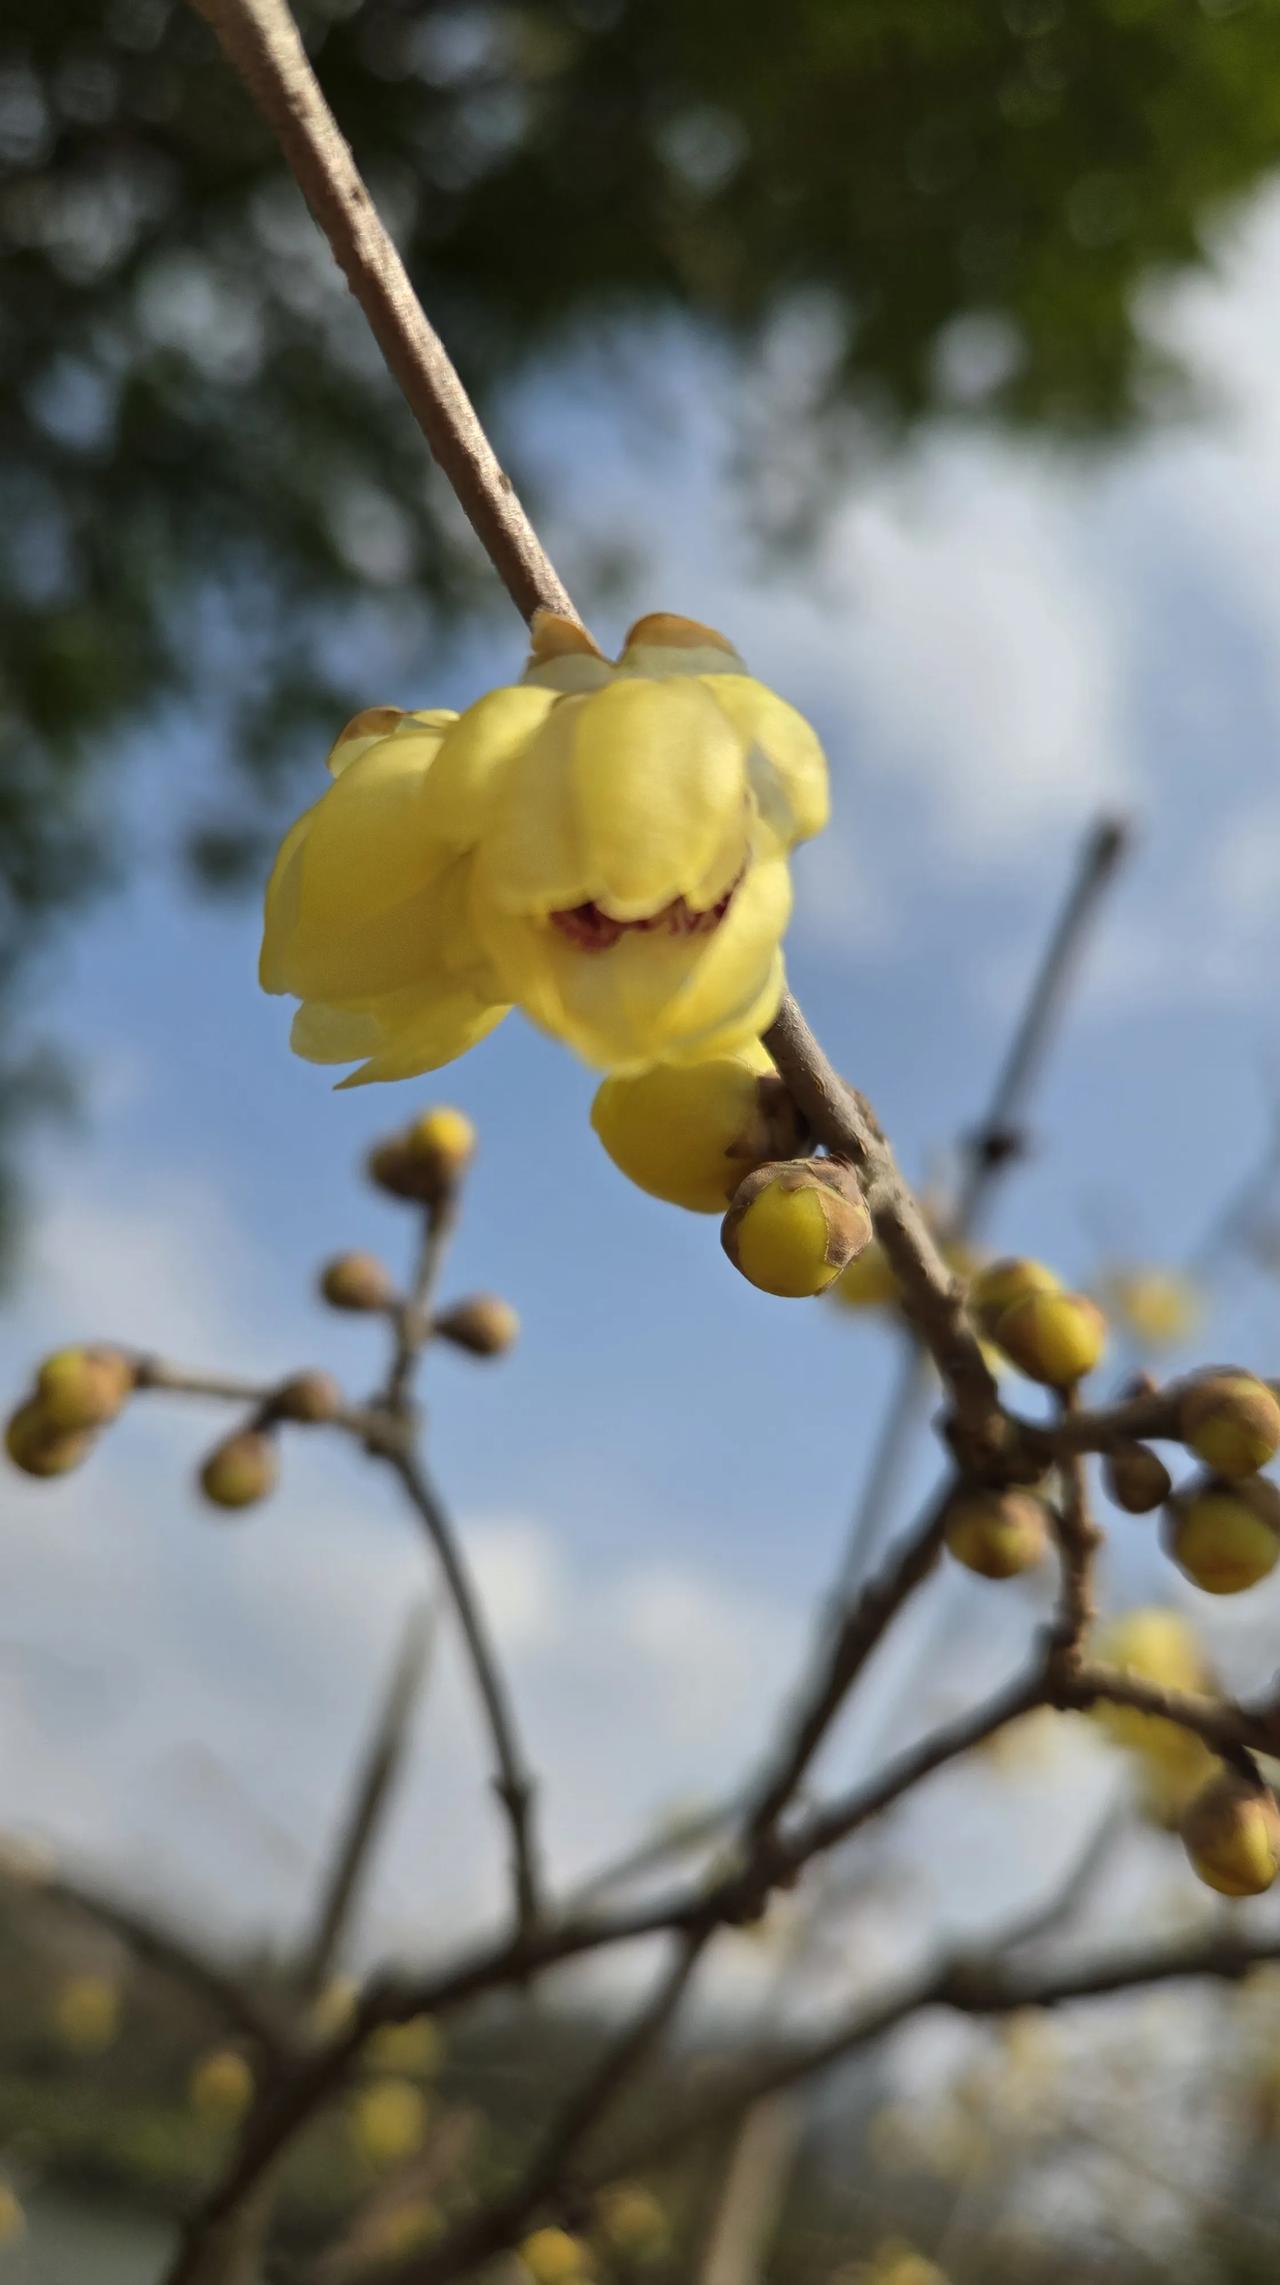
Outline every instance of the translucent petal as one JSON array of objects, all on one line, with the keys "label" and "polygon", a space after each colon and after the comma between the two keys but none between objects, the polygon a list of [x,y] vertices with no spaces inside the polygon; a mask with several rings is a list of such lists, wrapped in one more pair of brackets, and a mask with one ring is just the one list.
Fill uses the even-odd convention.
[{"label": "translucent petal", "polygon": [[351,1062],[372,1054],[380,1043],[381,1035],[377,1019],[370,1010],[306,1000],[296,1011],[290,1031],[290,1047],[301,1058],[318,1064]]},{"label": "translucent petal", "polygon": [[444,734],[441,727],[415,727],[379,740],[343,771],[309,813],[310,827],[303,845],[300,893],[295,925],[308,932],[340,925],[352,910],[368,916],[399,904],[429,881],[439,862],[439,837],[434,825],[434,768]]},{"label": "translucent petal", "polygon": [[424,995],[417,1016],[407,1018],[396,1028],[387,1032],[379,1048],[361,1067],[339,1083],[340,1090],[380,1081],[395,1081],[436,1069],[462,1055],[494,1029],[510,1010],[508,1005],[483,1002],[462,990],[442,997]]},{"label": "translucent petal", "polygon": [[747,675],[721,674],[708,683],[708,690],[749,748],[749,775],[760,813],[786,847],[820,832],[828,822],[829,806],[827,762],[819,741],[804,717],[760,682]]},{"label": "translucent petal", "polygon": [[331,749],[326,764],[331,776],[337,777],[374,744],[388,736],[399,735],[406,729],[424,728],[442,730],[457,718],[451,710],[426,710],[409,712],[388,706],[365,709],[345,727]]},{"label": "translucent petal", "polygon": [[733,674],[740,675],[745,672],[740,656],[724,636],[701,623],[672,614],[654,613],[637,620],[628,633],[618,670],[622,675],[651,677]]},{"label": "translucent petal", "polygon": [[431,780],[431,828],[437,842],[456,851],[474,844],[486,827],[499,783],[510,762],[534,740],[558,702],[552,692],[514,684],[491,691],[456,718],[438,753]]}]

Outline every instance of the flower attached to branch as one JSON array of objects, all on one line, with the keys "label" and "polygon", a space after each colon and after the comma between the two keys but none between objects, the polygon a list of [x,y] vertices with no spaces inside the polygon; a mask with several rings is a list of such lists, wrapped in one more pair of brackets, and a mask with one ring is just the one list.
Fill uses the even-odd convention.
[{"label": "flower attached to branch", "polygon": [[827,821],[826,765],[818,741],[802,717],[751,676],[724,638],[694,622],[661,614],[637,622],[617,663],[605,659],[576,624],[540,613],[524,680],[490,693],[462,714],[371,709],[348,725],[329,757],[333,783],[287,834],[267,889],[262,985],[301,1000],[292,1035],[296,1051],[315,1062],[361,1062],[346,1083],[401,1078],[440,1066],[478,1042],[514,1005],[601,1070],[625,1071],[730,1052],[769,1025],[784,991],[781,943],[791,906],[788,852]]}]

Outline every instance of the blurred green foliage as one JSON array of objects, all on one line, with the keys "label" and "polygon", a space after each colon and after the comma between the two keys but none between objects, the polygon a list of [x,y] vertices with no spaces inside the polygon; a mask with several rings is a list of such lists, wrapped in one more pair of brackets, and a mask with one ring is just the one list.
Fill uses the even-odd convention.
[{"label": "blurred green foliage", "polygon": [[[681,313],[741,366],[735,399],[763,516],[791,533],[806,528],[834,454],[856,434],[899,435],[942,408],[1084,436],[1112,433],[1167,399],[1134,309],[1151,271],[1200,261],[1214,219],[1280,156],[1280,0],[797,0],[784,11],[764,0],[332,0],[302,10],[324,83],[429,305],[501,439],[503,396],[534,363],[663,313]],[[43,915],[63,909],[102,877],[114,857],[99,765],[126,731],[194,704],[233,764],[211,787],[189,847],[208,881],[236,881],[254,870],[290,764],[369,693],[348,674],[353,657],[409,660],[491,588],[284,170],[199,18],[170,0],[10,0],[0,31],[0,253],[8,285],[0,317],[0,991]],[[760,354],[781,332],[797,356]]]}]

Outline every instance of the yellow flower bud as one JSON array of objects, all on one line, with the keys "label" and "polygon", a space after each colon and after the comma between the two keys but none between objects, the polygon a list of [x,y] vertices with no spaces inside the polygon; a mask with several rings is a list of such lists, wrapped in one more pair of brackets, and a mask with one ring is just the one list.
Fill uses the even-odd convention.
[{"label": "yellow flower bud", "polygon": [[519,2246],[519,2258],[532,2285],[583,2285],[591,2273],[588,2251],[579,2240],[560,2228],[544,2227],[529,2235]]},{"label": "yellow flower bud", "polygon": [[948,1550],[963,1566],[988,1579],[999,1580],[1015,1576],[1033,1567],[1045,1557],[1048,1545],[1047,1517],[1043,1504],[1026,1492],[1006,1490],[961,1492],[949,1503],[945,1523],[945,1542]]},{"label": "yellow flower bud", "polygon": [[1179,1428],[1182,1441],[1221,1477],[1234,1478],[1249,1476],[1267,1464],[1280,1448],[1280,1403],[1266,1384],[1247,1373],[1230,1371],[1209,1373],[1191,1384],[1180,1404]]},{"label": "yellow flower bud", "polygon": [[1269,1574],[1280,1558],[1280,1493],[1264,1478],[1247,1478],[1231,1484],[1213,1480],[1176,1495],[1167,1508],[1161,1536],[1166,1550],[1184,1574],[1205,1592],[1221,1595],[1244,1592]]},{"label": "yellow flower bud", "polygon": [[[1103,1626],[1095,1638],[1094,1651],[1100,1661],[1170,1689],[1203,1693],[1213,1687],[1213,1678],[1203,1649],[1191,1623],[1178,1611],[1161,1605],[1133,1609]],[[1127,1713],[1128,1709],[1098,1708],[1100,1719]]]},{"label": "yellow flower bud", "polygon": [[41,1404],[33,1398],[21,1404],[10,1417],[5,1427],[5,1449],[12,1463],[24,1473],[37,1478],[53,1478],[70,1472],[88,1457],[97,1439],[88,1431],[71,1433],[54,1430]]},{"label": "yellow flower bud", "polygon": [[395,1300],[395,1286],[389,1272],[377,1258],[368,1252],[352,1250],[333,1258],[322,1269],[319,1282],[321,1296],[334,1308],[355,1312],[378,1312],[387,1310]]},{"label": "yellow flower bud", "polygon": [[13,2190],[6,2184],[0,2184],[0,2247],[15,2243],[25,2234],[26,2218],[20,2202]]},{"label": "yellow flower bud", "polygon": [[592,1106],[592,1124],[608,1155],[628,1179],[650,1195],[693,1211],[722,1213],[743,1177],[765,1163],[796,1156],[805,1148],[806,1129],[797,1109],[761,1043],[753,1040],[735,1053],[688,1065],[657,1064],[638,1074],[605,1079]]},{"label": "yellow flower bud", "polygon": [[281,1419],[297,1423],[320,1424],[331,1422],[341,1414],[344,1404],[343,1393],[337,1381],[325,1371],[312,1369],[300,1373],[285,1381],[275,1393],[271,1407],[274,1414]]},{"label": "yellow flower bud", "polygon": [[459,1109],[449,1106],[438,1106],[420,1114],[406,1131],[405,1142],[410,1157],[439,1185],[455,1181],[471,1162],[477,1148],[477,1136],[473,1121]]},{"label": "yellow flower bud", "polygon": [[374,1187],[397,1199],[421,1204],[431,1196],[431,1181],[421,1162],[413,1157],[403,1134],[385,1138],[374,1144],[365,1157],[365,1172]]},{"label": "yellow flower bud", "polygon": [[478,1295],[457,1303],[435,1320],[435,1331],[457,1345],[476,1355],[486,1357],[499,1355],[511,1347],[519,1335],[520,1321],[516,1310],[500,1296]]},{"label": "yellow flower bud", "polygon": [[1167,1468],[1156,1453],[1141,1443],[1133,1442],[1117,1446],[1104,1457],[1102,1472],[1105,1489],[1115,1504],[1129,1514],[1147,1514],[1164,1505],[1172,1492],[1172,1479]]},{"label": "yellow flower bud", "polygon": [[204,1495],[213,1505],[230,1510],[238,1510],[256,1503],[270,1494],[278,1482],[279,1462],[274,1442],[268,1434],[259,1429],[244,1429],[230,1436],[208,1455],[200,1469],[199,1484]]},{"label": "yellow flower bud", "polygon": [[254,2094],[254,2074],[244,2055],[231,2048],[221,2048],[209,2052],[197,2062],[190,2077],[189,2094],[193,2108],[204,2117],[230,2123],[241,2117],[248,2108]]},{"label": "yellow flower bud", "polygon": [[135,1368],[119,1350],[98,1346],[65,1348],[46,1357],[38,1368],[34,1395],[49,1426],[60,1432],[80,1432],[100,1427],[117,1418],[135,1384]]},{"label": "yellow flower bud", "polygon": [[993,1331],[998,1346],[1020,1372],[1032,1380],[1054,1388],[1070,1387],[1094,1369],[1104,1352],[1107,1324],[1099,1308],[1085,1296],[1042,1290],[1031,1290],[1000,1313]]},{"label": "yellow flower bud", "polygon": [[1233,1770],[1225,1770],[1205,1787],[1187,1810],[1180,1832],[1193,1869],[1201,1881],[1223,1895],[1238,1897],[1260,1894],[1272,1886],[1280,1872],[1280,1811],[1271,1790]]},{"label": "yellow flower bud", "polygon": [[445,2047],[443,2035],[432,2017],[424,2013],[404,2022],[384,2025],[372,2037],[366,2050],[367,2059],[375,2070],[410,2077],[434,2076],[444,2063]]},{"label": "yellow flower bud", "polygon": [[859,1310],[890,1306],[900,1299],[900,1289],[896,1277],[878,1240],[873,1237],[865,1248],[857,1255],[829,1288],[830,1298],[847,1308]]},{"label": "yellow flower bud", "polygon": [[722,1244],[731,1261],[750,1282],[765,1292],[784,1297],[807,1297],[823,1292],[871,1239],[872,1221],[852,1170],[839,1161],[786,1162],[759,1168],[739,1185],[722,1226]]},{"label": "yellow flower bud", "polygon": [[59,1986],[54,1998],[53,2023],[58,2036],[66,2047],[81,2055],[93,2055],[104,2051],[114,2042],[119,2026],[120,2004],[118,1988],[111,1980],[99,1974],[86,1973],[69,1977]]},{"label": "yellow flower bud", "polygon": [[970,1312],[980,1331],[991,1336],[1003,1311],[1032,1293],[1053,1293],[1061,1290],[1060,1279],[1042,1263],[1026,1257],[1002,1257],[979,1269],[970,1282],[967,1299]]},{"label": "yellow flower bud", "polygon": [[671,2234],[668,2219],[662,2203],[654,2193],[642,2185],[624,2182],[610,2186],[601,2192],[596,2202],[600,2235],[609,2249],[623,2256],[624,2260],[645,2263],[661,2260],[669,2251]]},{"label": "yellow flower bud", "polygon": [[1203,1314],[1203,1297],[1194,1282],[1183,1273],[1153,1266],[1135,1266],[1112,1271],[1102,1280],[1102,1295],[1108,1310],[1133,1340],[1150,1351],[1175,1346],[1192,1336]]},{"label": "yellow flower bud", "polygon": [[353,2143],[365,2161],[378,2166],[390,2166],[406,2159],[423,2145],[429,2120],[429,2102],[422,2090],[403,2077],[379,2079],[358,2090],[352,2102],[348,2126]]}]

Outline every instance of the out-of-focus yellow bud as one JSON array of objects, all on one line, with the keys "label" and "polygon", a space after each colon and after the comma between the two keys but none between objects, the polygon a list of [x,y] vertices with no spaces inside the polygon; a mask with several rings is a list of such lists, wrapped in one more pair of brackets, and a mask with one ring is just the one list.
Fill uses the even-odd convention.
[{"label": "out-of-focus yellow bud", "polygon": [[[1100,1702],[1090,1712],[1095,1726],[1132,1756],[1140,1804],[1147,1819],[1166,1830],[1176,1826],[1191,1799],[1215,1773],[1219,1764],[1200,1738],[1178,1724],[1127,1707]],[[1133,1610],[1101,1628],[1092,1647],[1099,1661],[1157,1685],[1180,1692],[1207,1694],[1215,1687],[1214,1676],[1195,1631],[1181,1613],[1159,1606]]]},{"label": "out-of-focus yellow bud", "polygon": [[1027,1492],[1008,1490],[962,1492],[948,1503],[945,1525],[946,1548],[961,1565],[990,1580],[1006,1579],[1030,1569],[1044,1558],[1048,1545],[1047,1517],[1042,1503]]},{"label": "out-of-focus yellow bud", "polygon": [[62,2043],[74,2052],[87,2056],[103,2052],[112,2045],[118,2032],[120,2015],[120,1996],[116,1984],[100,1974],[84,1973],[69,1977],[58,1987],[53,2004],[53,2026]]},{"label": "out-of-focus yellow bud", "polygon": [[199,1481],[204,1497],[217,1507],[237,1511],[261,1501],[275,1489],[279,1475],[279,1457],[272,1437],[261,1429],[244,1429],[233,1434],[210,1452],[200,1468]]},{"label": "out-of-focus yellow bud", "polygon": [[525,2237],[519,2248],[519,2258],[532,2285],[582,2285],[592,2274],[589,2253],[582,2241],[558,2227],[544,2227]]},{"label": "out-of-focus yellow bud", "polygon": [[1280,1810],[1270,1790],[1232,1770],[1224,1770],[1205,1787],[1185,1813],[1180,1832],[1191,1864],[1199,1879],[1221,1894],[1237,1897],[1259,1894],[1271,1887],[1280,1872]]},{"label": "out-of-focus yellow bud", "polygon": [[378,2079],[359,2089],[353,2097],[348,2122],[350,2138],[362,2157],[373,2166],[390,2166],[407,2158],[420,2148],[426,2135],[430,2114],[428,2100],[422,2090],[404,2077]]},{"label": "out-of-focus yellow bud", "polygon": [[433,2077],[443,2065],[446,2044],[440,2028],[429,2014],[421,2014],[402,2023],[386,2024],[373,2034],[366,2050],[368,2061],[375,2070],[408,2077]]},{"label": "out-of-focus yellow bud", "polygon": [[757,1288],[780,1297],[805,1297],[824,1292],[871,1239],[871,1219],[852,1169],[837,1160],[788,1161],[759,1168],[739,1185],[722,1226],[722,1246],[737,1269]]},{"label": "out-of-focus yellow bud", "polygon": [[752,1040],[735,1053],[690,1065],[655,1065],[642,1073],[605,1079],[592,1105],[591,1122],[609,1157],[628,1179],[648,1194],[692,1211],[722,1213],[744,1176],[764,1164],[794,1157],[805,1149],[807,1137],[803,1120],[761,1043]]},{"label": "out-of-focus yellow bud", "polygon": [[1179,1271],[1152,1266],[1133,1265],[1108,1272],[1101,1281],[1101,1298],[1110,1316],[1139,1347],[1154,1351],[1176,1346],[1192,1337],[1204,1314],[1204,1298],[1193,1280]]},{"label": "out-of-focus yellow bud", "polygon": [[1061,1282],[1046,1265],[1028,1257],[1002,1257],[979,1269],[971,1280],[967,1296],[970,1313],[979,1329],[989,1337],[993,1335],[998,1321],[1004,1311],[1030,1294],[1061,1291]]},{"label": "out-of-focus yellow bud", "polygon": [[254,2094],[254,2076],[250,2065],[244,2056],[234,2049],[225,2047],[213,2050],[198,2060],[192,2071],[189,2083],[190,2100],[194,2109],[204,2117],[229,2123],[239,2119],[248,2108]]},{"label": "out-of-focus yellow bud", "polygon": [[1044,1385],[1056,1388],[1071,1387],[1095,1368],[1104,1352],[1107,1327],[1101,1311],[1087,1296],[1033,1289],[1002,1311],[992,1331],[998,1346],[1022,1374]]},{"label": "out-of-focus yellow bud", "polygon": [[[1162,1605],[1133,1609],[1103,1624],[1092,1646],[1099,1661],[1159,1685],[1179,1691],[1208,1692],[1214,1687],[1212,1670],[1195,1629],[1180,1612]],[[1109,1726],[1113,1717],[1127,1716],[1128,1709],[1099,1707],[1098,1718]]]},{"label": "out-of-focus yellow bud", "polygon": [[395,1300],[395,1285],[390,1273],[378,1259],[368,1252],[352,1250],[335,1257],[322,1268],[319,1281],[321,1296],[331,1307],[352,1312],[378,1312],[387,1310]]},{"label": "out-of-focus yellow bud", "polygon": [[1166,1466],[1149,1446],[1136,1442],[1118,1445],[1104,1457],[1102,1472],[1104,1485],[1109,1497],[1125,1512],[1136,1515],[1149,1513],[1164,1505],[1172,1491],[1172,1479]]},{"label": "out-of-focus yellow bud", "polygon": [[0,2247],[16,2243],[26,2232],[26,2217],[20,2201],[12,2189],[6,2184],[0,2183]]},{"label": "out-of-focus yellow bud", "polygon": [[1182,1397],[1179,1414],[1179,1431],[1183,1442],[1218,1475],[1231,1479],[1252,1476],[1280,1451],[1280,1402],[1265,1383],[1246,1372],[1212,1372],[1193,1382]]},{"label": "out-of-focus yellow bud", "polygon": [[46,1357],[38,1368],[35,1385],[35,1398],[50,1427],[60,1432],[73,1433],[99,1428],[116,1419],[136,1384],[135,1366],[119,1351],[105,1346],[67,1347]]},{"label": "out-of-focus yellow bud", "polygon": [[888,2239],[877,2247],[864,2273],[867,2285],[948,2285],[947,2277],[943,2271],[901,2239]]},{"label": "out-of-focus yellow bud", "polygon": [[435,1188],[441,1190],[454,1184],[472,1161],[477,1147],[477,1135],[473,1122],[463,1111],[443,1104],[419,1114],[406,1131],[405,1140],[407,1151]]},{"label": "out-of-focus yellow bud", "polygon": [[12,1463],[24,1473],[37,1478],[54,1478],[70,1472],[84,1462],[94,1448],[97,1437],[90,1431],[66,1432],[54,1429],[38,1400],[32,1398],[20,1405],[7,1421],[5,1429],[5,1449]]},{"label": "out-of-focus yellow bud", "polygon": [[321,1424],[333,1421],[343,1410],[343,1393],[337,1381],[325,1371],[313,1369],[294,1375],[280,1386],[272,1401],[272,1410],[278,1418],[298,1423]]},{"label": "out-of-focus yellow bud", "polygon": [[1254,1477],[1227,1483],[1213,1480],[1178,1493],[1165,1509],[1161,1543],[1184,1575],[1205,1592],[1223,1596],[1244,1592],[1270,1574],[1280,1557],[1280,1494],[1266,1478]]},{"label": "out-of-focus yellow bud", "polygon": [[845,1307],[857,1310],[887,1307],[897,1302],[900,1296],[898,1282],[879,1241],[873,1237],[863,1251],[854,1258],[829,1289],[830,1297]]},{"label": "out-of-focus yellow bud", "polygon": [[653,2192],[641,2184],[622,2182],[603,2190],[595,2203],[600,2236],[607,2248],[623,2257],[627,2262],[645,2264],[663,2259],[670,2250],[671,2234],[669,2221],[662,2203]]},{"label": "out-of-focus yellow bud", "polygon": [[512,1305],[499,1296],[478,1294],[454,1305],[435,1320],[434,1330],[454,1344],[477,1356],[490,1357],[502,1354],[513,1345],[520,1332],[520,1318]]}]

